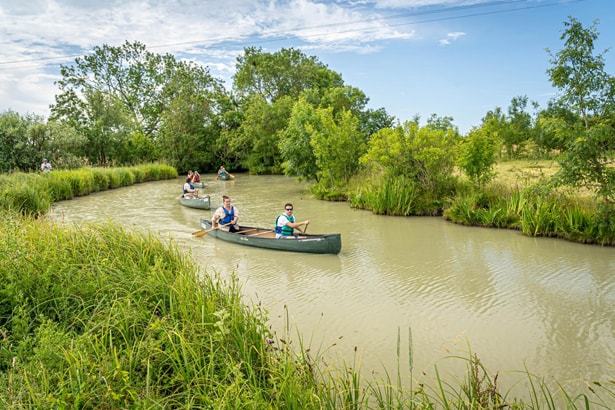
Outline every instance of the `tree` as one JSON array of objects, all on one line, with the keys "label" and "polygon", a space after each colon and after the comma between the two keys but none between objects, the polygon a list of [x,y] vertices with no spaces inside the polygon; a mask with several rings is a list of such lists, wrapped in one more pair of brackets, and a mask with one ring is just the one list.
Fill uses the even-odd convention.
[{"label": "tree", "polygon": [[287,126],[293,103],[291,97],[283,97],[270,104],[260,96],[253,95],[245,105],[245,110],[241,124],[231,135],[228,143],[231,150],[235,152],[240,166],[254,174],[277,173],[282,173],[282,158],[279,151],[280,135]]},{"label": "tree", "polygon": [[565,29],[560,39],[564,41],[564,48],[554,54],[547,48],[547,52],[551,57],[550,62],[552,66],[547,71],[551,82],[561,93],[560,98],[562,102],[580,115],[587,129],[590,125],[590,121],[597,122],[612,112],[614,107],[614,79],[605,72],[604,53],[594,54],[594,43],[599,35],[597,28],[598,20],[595,20],[590,28],[584,28],[578,20],[570,17],[568,21],[564,22]]},{"label": "tree", "polygon": [[508,110],[508,114],[506,119],[507,125],[501,135],[501,139],[506,150],[507,157],[515,159],[518,158],[524,146],[527,142],[532,140],[533,124],[532,119],[532,115],[526,111],[528,104],[528,100],[527,96],[519,96],[512,99]]},{"label": "tree", "polygon": [[[218,114],[215,101],[222,88],[219,81],[212,78],[206,69],[191,62],[177,62],[171,54],[160,55],[149,52],[143,43],[126,43],[120,47],[103,46],[95,48],[93,54],[76,59],[73,65],[61,67],[62,79],[57,82],[61,92],[51,108],[51,119],[69,124],[80,133],[87,135],[95,152],[92,160],[107,163],[112,161],[129,162],[134,160],[128,148],[135,144],[143,148],[142,136],[157,143],[160,128],[175,114],[188,108],[194,118],[184,114],[182,118],[189,123],[181,127],[192,129],[189,135],[198,139],[203,136],[194,133],[193,124],[200,122],[211,123],[212,114]],[[168,152],[168,147],[160,147]],[[137,155],[142,156],[143,149]]]},{"label": "tree", "polygon": [[615,129],[613,124],[615,103],[615,79],[605,72],[604,54],[594,54],[594,43],[598,36],[596,20],[590,28],[584,28],[580,22],[571,17],[564,23],[565,29],[561,37],[564,42],[564,48],[555,54],[550,54],[552,67],[547,71],[553,85],[559,89],[561,102],[582,119],[582,127],[573,127],[574,133],[566,143],[566,149],[559,160],[561,167],[557,175],[557,179],[560,183],[592,189],[601,198],[608,209],[612,208],[615,201],[615,164],[613,156],[615,149]]},{"label": "tree", "polygon": [[226,107],[232,107],[228,104],[229,96],[219,81],[212,78],[208,71],[201,66],[180,62],[175,67],[164,87],[163,93],[168,103],[167,107],[161,114],[161,121],[159,137],[156,141],[156,146],[162,155],[173,165],[180,169],[186,170],[190,169],[211,170],[217,169],[216,148],[223,124],[222,116]]},{"label": "tree", "polygon": [[485,183],[489,182],[493,176],[493,166],[496,162],[496,156],[498,149],[498,140],[494,133],[490,133],[485,126],[480,128],[473,128],[462,142],[459,149],[459,154],[458,165],[470,179],[481,189]]},{"label": "tree", "polygon": [[310,143],[313,132],[319,125],[319,121],[316,115],[316,108],[306,100],[304,95],[293,106],[291,115],[287,127],[282,133],[279,145],[280,153],[284,162],[282,164],[285,175],[290,175],[297,176],[301,179],[312,180],[317,180],[318,176],[318,167],[312,147]]},{"label": "tree", "polygon": [[314,88],[319,89],[342,86],[343,82],[341,75],[329,69],[314,56],[309,57],[300,51],[292,48],[288,49],[284,48],[274,53],[263,53],[262,49],[252,47],[244,49],[244,55],[237,57],[236,72],[233,78],[233,86],[238,96],[242,98],[254,94],[258,95],[270,103],[285,96],[290,96],[293,100],[297,100],[300,94],[305,90]]},{"label": "tree", "polygon": [[31,114],[21,115],[10,110],[0,114],[0,172],[21,171],[25,172],[30,171],[37,170],[43,157],[51,157],[52,152],[47,127],[42,117],[38,115]]},{"label": "tree", "polygon": [[[367,153],[361,157],[361,162],[369,172],[381,172],[384,178],[392,178],[403,176],[414,182],[420,191],[429,193],[436,197],[440,195],[450,187],[450,180],[455,164],[456,149],[460,136],[454,127],[443,128],[439,126],[429,125],[420,128],[417,116],[414,121],[408,121],[394,129],[382,129],[373,135],[369,140]],[[434,124],[443,124],[442,120],[434,119]]]},{"label": "tree", "polygon": [[314,152],[318,169],[318,182],[315,187],[317,191],[336,195],[346,187],[351,177],[359,171],[359,159],[365,152],[366,147],[364,142],[356,136],[360,134],[358,118],[346,109],[335,118],[332,114],[333,108],[322,108],[317,110],[316,114],[321,125],[318,129],[314,129],[310,143]]}]

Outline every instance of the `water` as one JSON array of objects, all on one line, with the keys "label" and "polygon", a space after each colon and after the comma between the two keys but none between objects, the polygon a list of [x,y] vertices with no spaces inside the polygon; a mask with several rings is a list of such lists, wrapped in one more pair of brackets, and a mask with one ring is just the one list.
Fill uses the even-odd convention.
[{"label": "water", "polygon": [[[471,348],[492,375],[500,371],[499,385],[507,386],[526,378],[514,371],[525,369],[581,393],[582,380],[612,380],[615,373],[615,249],[577,244],[555,239],[526,237],[515,231],[458,226],[437,217],[387,217],[349,208],[348,204],[314,200],[304,186],[286,177],[238,175],[235,181],[215,181],[213,174],[202,177],[207,186],[199,191],[212,195],[212,206],[220,206],[222,193],[229,195],[240,213],[240,224],[270,227],[286,202],[293,203],[297,220],[310,219],[308,233],[342,233],[342,252],[338,255],[316,255],[280,252],[225,243],[209,236],[195,237],[190,234],[200,229],[199,218],[211,218],[212,212],[181,207],[178,202],[182,179],[149,183],[104,192],[55,204],[52,215],[58,220],[79,224],[90,221],[114,221],[129,229],[150,230],[172,239],[195,258],[206,271],[230,278],[233,273],[239,278],[247,303],[259,303],[269,312],[271,327],[279,337],[289,334],[313,352],[322,352],[356,368],[360,364],[362,373],[396,376],[398,364],[407,382],[410,368],[408,350],[412,349],[412,376],[416,379],[434,378],[436,364],[441,375],[463,375],[465,363],[444,358],[455,355],[467,357]],[[398,331],[401,336],[401,353],[397,355]]]}]

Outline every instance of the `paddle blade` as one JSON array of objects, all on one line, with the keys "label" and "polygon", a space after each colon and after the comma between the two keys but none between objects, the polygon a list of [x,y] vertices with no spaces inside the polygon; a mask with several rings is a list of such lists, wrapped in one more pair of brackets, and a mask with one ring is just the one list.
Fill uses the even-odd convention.
[{"label": "paddle blade", "polygon": [[191,234],[198,237],[206,235],[208,231],[206,230],[202,230],[194,232]]}]

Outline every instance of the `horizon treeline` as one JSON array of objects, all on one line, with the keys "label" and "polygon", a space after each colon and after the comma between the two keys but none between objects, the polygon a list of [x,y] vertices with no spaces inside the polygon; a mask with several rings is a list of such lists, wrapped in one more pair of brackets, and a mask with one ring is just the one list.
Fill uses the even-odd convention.
[{"label": "horizon treeline", "polygon": [[561,51],[546,50],[551,65],[546,74],[558,92],[545,109],[525,96],[514,96],[506,110],[498,106],[486,113],[481,123],[462,136],[451,117],[432,114],[422,125],[419,115],[405,122],[388,114],[385,108],[367,109],[368,96],[318,60],[290,47],[268,54],[260,48],[249,47],[238,57],[230,91],[207,68],[188,61],[178,61],[172,54],[153,54],[140,42],[125,42],[121,47],[99,46],[89,55],[75,59],[74,63],[63,67],[49,118],[10,111],[0,112],[0,172],[36,171],[42,158],[48,158],[56,169],[73,169],[89,166],[127,166],[158,161],[175,167],[180,173],[193,169],[211,173],[221,165],[232,171],[256,174],[284,174],[313,182],[312,191],[321,198],[349,200],[358,182],[368,178],[375,186],[399,178],[438,199],[449,194],[455,168],[461,170],[478,189],[493,178],[492,165],[501,159],[555,159],[561,166],[559,182],[592,190],[607,203],[613,202],[615,182],[612,165],[615,142],[615,79],[605,71],[604,53],[594,51],[598,22],[587,28],[571,16],[564,24]]}]

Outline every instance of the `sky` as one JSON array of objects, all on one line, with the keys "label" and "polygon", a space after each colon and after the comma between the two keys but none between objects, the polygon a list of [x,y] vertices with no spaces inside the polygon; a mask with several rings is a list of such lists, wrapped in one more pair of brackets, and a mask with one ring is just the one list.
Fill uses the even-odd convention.
[{"label": "sky", "polygon": [[[369,99],[368,108],[381,108],[401,122],[420,116],[422,126],[432,114],[450,117],[463,134],[479,124],[487,112],[499,107],[506,112],[513,98],[525,96],[543,109],[556,94],[545,71],[551,66],[548,48],[553,54],[565,47],[561,36],[570,15],[588,28],[598,19],[596,53],[601,53],[615,45],[615,0],[330,0],[1,0],[0,5],[0,113],[10,110],[23,114],[49,115],[49,108],[59,90],[55,82],[61,79],[60,67],[74,64],[75,58],[91,54],[95,47],[120,46],[126,42],[140,41],[153,53],[172,54],[179,60],[189,60],[205,66],[230,89],[237,57],[247,47],[260,47],[263,52],[275,52],[285,47],[298,49],[341,74],[346,84],[361,89]],[[615,75],[615,49],[605,54],[606,72]]]}]

